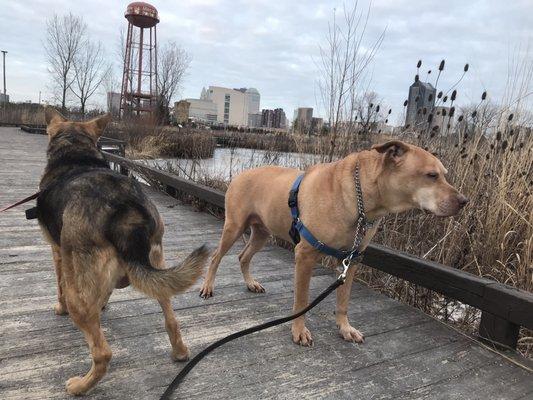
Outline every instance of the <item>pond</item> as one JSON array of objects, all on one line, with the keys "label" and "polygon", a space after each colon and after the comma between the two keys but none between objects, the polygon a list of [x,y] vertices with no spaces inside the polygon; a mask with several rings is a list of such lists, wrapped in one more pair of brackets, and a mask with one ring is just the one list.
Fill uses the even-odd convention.
[{"label": "pond", "polygon": [[294,153],[242,148],[228,148],[220,147],[215,149],[214,153],[212,158],[202,159],[165,159],[143,160],[149,165],[158,167],[162,169],[171,171],[183,177],[196,180],[206,177],[214,179],[229,180],[242,171],[246,169],[267,165],[276,165],[297,168],[305,168],[310,165],[321,162],[321,156],[302,153]]}]

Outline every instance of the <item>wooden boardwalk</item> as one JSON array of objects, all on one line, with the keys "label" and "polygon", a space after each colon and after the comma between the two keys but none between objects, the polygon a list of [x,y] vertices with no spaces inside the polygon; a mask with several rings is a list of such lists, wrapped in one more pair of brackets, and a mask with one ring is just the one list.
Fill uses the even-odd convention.
[{"label": "wooden boardwalk", "polygon": [[[367,335],[363,345],[348,344],[338,336],[334,315],[334,296],[330,297],[309,314],[308,325],[314,336],[315,347],[303,348],[292,344],[289,324],[237,340],[218,349],[199,364],[178,389],[177,398],[189,399],[316,398],[393,399],[533,399],[533,375],[413,308],[399,303],[360,285],[354,285],[349,320]],[[91,364],[84,338],[67,317],[55,316],[52,310],[56,291],[50,248],[43,240],[35,220],[26,221],[22,207],[0,215],[0,399],[45,399],[68,398],[63,383],[71,376],[85,373]],[[244,244],[240,243],[223,259],[218,275],[214,298],[204,301],[198,297],[199,284],[172,302],[193,355],[215,340],[238,330],[291,312],[293,255],[288,251],[269,245],[255,256],[252,266],[255,276],[266,288],[266,294],[249,293],[242,282],[237,256]],[[170,349],[160,309],[156,302],[131,289],[115,290],[102,317],[102,325],[113,352],[109,372],[87,398],[94,399],[157,399],[183,365],[170,361]],[[0,128],[0,204],[8,204],[35,191],[44,164],[47,137],[27,134],[15,128]],[[166,256],[171,262],[181,258],[204,241],[214,248],[219,238],[223,223],[211,215],[197,212],[190,207],[159,193],[150,192],[166,224]],[[335,279],[331,272],[318,268],[312,281],[312,296],[316,295]]]}]

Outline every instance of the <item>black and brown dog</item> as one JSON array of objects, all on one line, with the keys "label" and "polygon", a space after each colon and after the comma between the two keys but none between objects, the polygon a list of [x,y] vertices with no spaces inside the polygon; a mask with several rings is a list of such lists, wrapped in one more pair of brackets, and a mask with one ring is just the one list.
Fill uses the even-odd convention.
[{"label": "black and brown dog", "polygon": [[185,290],[193,284],[201,274],[208,254],[206,247],[197,248],[178,267],[166,268],[163,255],[162,240],[164,225],[158,212],[137,182],[111,170],[101,153],[96,149],[96,142],[110,119],[109,114],[86,122],[70,122],[54,109],[47,107],[45,111],[49,144],[47,152],[48,162],[40,184],[40,193],[37,200],[37,216],[44,235],[51,244],[58,284],[58,303],[54,308],[57,314],[68,314],[86,337],[93,361],[90,371],[84,377],[72,377],[65,383],[68,393],[78,395],[89,391],[105,374],[112,353],[100,326],[100,313],[114,288],[132,283],[135,288],[159,301],[163,311],[166,327],[172,347],[172,357],[176,360],[186,360],[189,356],[188,348],[183,342],[170,300],[172,296]]}]

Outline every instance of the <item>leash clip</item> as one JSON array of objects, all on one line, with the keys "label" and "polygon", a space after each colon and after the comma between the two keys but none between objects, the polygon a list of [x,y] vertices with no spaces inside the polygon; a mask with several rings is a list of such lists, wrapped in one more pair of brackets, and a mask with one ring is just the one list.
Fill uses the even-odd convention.
[{"label": "leash clip", "polygon": [[347,272],[351,264],[351,257],[349,256],[342,260],[342,264],[343,268],[342,272],[340,274],[337,279],[343,283],[345,282],[347,274]]}]

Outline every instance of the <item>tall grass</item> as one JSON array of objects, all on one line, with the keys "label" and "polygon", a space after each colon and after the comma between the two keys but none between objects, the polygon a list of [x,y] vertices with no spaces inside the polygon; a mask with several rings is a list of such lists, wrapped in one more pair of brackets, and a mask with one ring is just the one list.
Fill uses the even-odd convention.
[{"label": "tall grass", "polygon": [[[449,180],[462,192],[470,198],[470,202],[458,216],[442,220],[416,211],[386,218],[375,240],[380,243],[484,277],[528,291],[533,291],[533,220],[532,205],[533,167],[533,139],[530,128],[508,126],[503,133],[487,136],[486,131],[475,128],[466,133],[464,127],[455,131],[453,136],[445,138],[417,136],[408,141],[435,152],[449,170]],[[427,290],[364,267],[359,277],[364,282],[446,321],[455,324],[472,333],[476,330],[480,315],[476,310]],[[533,332],[521,332],[520,348],[525,355],[533,356]]]},{"label": "tall grass", "polygon": [[214,137],[190,130],[179,130],[173,127],[164,127],[156,125],[152,122],[139,120],[126,120],[126,121],[111,124],[106,130],[105,135],[111,137],[118,139],[123,140],[127,143],[127,152],[130,157],[137,158],[192,158],[192,159],[212,157],[216,145],[216,141]]}]

